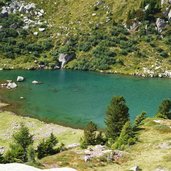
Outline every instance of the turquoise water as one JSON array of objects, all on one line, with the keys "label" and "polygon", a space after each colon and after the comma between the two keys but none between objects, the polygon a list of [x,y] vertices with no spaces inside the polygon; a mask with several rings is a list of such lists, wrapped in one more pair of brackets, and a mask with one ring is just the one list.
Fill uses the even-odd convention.
[{"label": "turquoise water", "polygon": [[[171,79],[159,79],[141,78],[117,75],[110,75],[90,72],[68,71],[61,70],[57,71],[24,71],[21,70],[17,71],[0,71],[0,80],[4,80],[11,79],[15,80],[18,75],[24,76],[27,80],[22,83],[18,83],[19,87],[15,90],[9,90],[2,94],[4,99],[10,102],[16,102],[21,105],[16,110],[21,114],[36,117],[40,119],[58,123],[78,128],[79,127],[83,127],[87,122],[91,120],[98,124],[99,127],[104,127],[104,122],[105,112],[110,101],[113,96],[121,95],[125,97],[128,106],[131,119],[134,119],[136,115],[141,113],[142,111],[146,111],[150,117],[156,113],[159,103],[165,98],[171,98]],[[30,82],[37,80],[44,83],[39,85],[34,85]],[[19,99],[22,95],[25,99],[23,100]]]}]

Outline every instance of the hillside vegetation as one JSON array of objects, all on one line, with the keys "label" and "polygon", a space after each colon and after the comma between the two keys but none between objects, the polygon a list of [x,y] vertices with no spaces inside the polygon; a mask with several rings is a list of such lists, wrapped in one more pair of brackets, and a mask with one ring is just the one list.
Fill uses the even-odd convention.
[{"label": "hillside vegetation", "polygon": [[[32,2],[37,6],[31,10],[34,12],[24,13],[19,12],[3,17],[0,23],[2,27],[0,31],[1,43],[0,41],[1,61],[0,67],[5,68],[28,68],[37,67],[39,63],[44,65],[48,68],[52,68],[56,65],[60,66],[58,59],[61,54],[68,54],[74,57],[72,61],[65,65],[66,68],[82,70],[87,70],[111,72],[140,75],[161,76],[169,76],[168,71],[170,67],[171,56],[170,51],[171,50],[170,43],[171,39],[170,34],[171,27],[170,23],[171,13],[169,1],[139,0],[135,1],[131,0],[120,0],[116,1],[106,0],[95,1],[91,0],[84,1],[78,0],[40,0],[27,0],[28,4]],[[23,20],[23,15],[34,21],[38,20],[38,24],[34,24],[34,26],[29,26],[29,29],[25,28],[26,24]],[[36,11],[40,11],[43,10],[42,15],[37,19],[37,14],[32,14]],[[1,3],[2,9],[5,5]],[[42,31],[38,30],[41,28],[45,29]]]},{"label": "hillside vegetation", "polygon": [[[117,160],[113,162],[108,162],[103,158],[99,158],[93,159],[88,162],[84,162],[84,150],[80,150],[79,148],[75,148],[70,150],[65,151],[55,155],[46,157],[40,160],[40,162],[43,168],[64,167],[69,166],[75,168],[79,171],[100,171],[111,170],[124,171],[128,170],[137,164],[144,171],[152,171],[156,169],[166,169],[171,170],[171,165],[170,163],[171,159],[170,155],[171,149],[171,137],[170,139],[171,127],[170,129],[171,124],[170,120],[156,120],[151,118],[146,119],[144,124],[139,132],[139,141],[134,145],[127,148],[123,156]],[[32,134],[36,134],[35,138],[36,144],[43,138],[48,137],[52,130],[59,140],[67,145],[70,144],[79,142],[79,138],[82,136],[83,132],[80,130],[76,130],[69,128],[64,128],[64,127],[52,124],[46,124],[42,122],[35,119],[24,117],[18,116],[13,114],[9,112],[0,112],[1,123],[0,136],[1,134],[0,145],[2,147],[8,148],[8,146],[12,141],[12,134],[18,130],[21,122],[28,126],[29,129]],[[42,130],[47,130],[43,133]],[[15,131],[11,131],[15,129]]]}]

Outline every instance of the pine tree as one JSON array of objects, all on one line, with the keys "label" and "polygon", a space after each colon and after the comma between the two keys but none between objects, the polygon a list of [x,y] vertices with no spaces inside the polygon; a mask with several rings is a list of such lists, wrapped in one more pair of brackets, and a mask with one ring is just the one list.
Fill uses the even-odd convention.
[{"label": "pine tree", "polygon": [[18,132],[17,132],[13,135],[14,141],[14,143],[10,145],[10,149],[9,150],[6,154],[5,157],[7,160],[8,161],[14,161],[18,159],[22,161],[23,162],[27,162],[27,150],[28,146],[33,144],[33,137],[34,136],[30,135],[29,130],[27,127],[22,124],[21,125],[21,126]]},{"label": "pine tree", "polygon": [[38,146],[37,149],[38,158],[40,159],[46,156],[55,154],[57,152],[56,148],[55,150],[54,148],[58,142],[58,141],[54,135],[55,134],[51,133],[50,137],[46,140],[43,139]]},{"label": "pine tree", "polygon": [[87,125],[85,129],[84,130],[84,140],[87,145],[95,145],[96,137],[97,125],[91,121],[87,124]]},{"label": "pine tree", "polygon": [[122,129],[124,125],[128,120],[129,122],[129,112],[128,114],[129,109],[126,104],[124,97],[120,96],[116,96],[118,97],[113,97],[111,102],[107,109],[105,122],[106,124],[106,136],[114,141],[115,141],[118,136],[119,136]]},{"label": "pine tree", "polygon": [[132,127],[136,130],[142,123],[142,122],[146,117],[146,112],[143,112],[135,118],[134,123],[134,127]]},{"label": "pine tree", "polygon": [[170,112],[171,108],[171,100],[169,99],[165,99],[167,100],[163,100],[159,107],[158,112],[156,115],[156,117],[167,119],[171,119],[171,110]]},{"label": "pine tree", "polygon": [[124,124],[126,125],[124,125],[119,137],[117,141],[116,141],[112,147],[114,148],[123,150],[125,147],[125,146],[129,145],[127,146],[135,144],[136,140],[137,140],[135,134],[131,125],[130,121],[129,121]]}]

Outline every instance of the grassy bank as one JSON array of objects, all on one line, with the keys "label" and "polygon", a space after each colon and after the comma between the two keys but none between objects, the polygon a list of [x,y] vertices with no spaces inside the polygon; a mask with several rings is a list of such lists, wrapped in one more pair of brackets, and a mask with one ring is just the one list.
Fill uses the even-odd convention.
[{"label": "grassy bank", "polygon": [[122,158],[116,162],[112,163],[105,162],[102,158],[94,159],[89,162],[85,163],[83,160],[83,156],[78,149],[65,152],[52,156],[47,157],[41,160],[41,163],[46,165],[47,169],[48,168],[54,165],[63,166],[68,166],[76,168],[80,171],[107,171],[105,170],[112,171],[127,171],[136,165],[140,167],[144,171],[153,171],[158,168],[162,168],[166,169],[171,170],[171,133],[171,121],[169,120],[161,121],[161,123],[155,123],[154,120],[150,118],[145,120],[145,125],[141,127],[139,134],[139,141],[128,149],[126,151],[126,156]]},{"label": "grassy bank", "polygon": [[[77,148],[65,151],[55,155],[46,157],[40,160],[40,162],[44,168],[63,167],[70,167],[75,168],[79,171],[103,171],[107,170],[114,171],[126,171],[136,165],[140,166],[143,171],[153,171],[158,168],[165,168],[171,170],[171,121],[169,120],[156,120],[153,118],[149,118],[145,120],[145,124],[141,128],[139,132],[139,141],[134,145],[125,150],[125,155],[117,161],[108,163],[104,158],[97,158],[93,159],[88,162],[84,162],[84,150]],[[74,143],[78,143],[80,138],[83,134],[83,131],[78,129],[74,129],[67,127],[60,126],[55,124],[48,124],[39,120],[27,117],[18,116],[11,112],[5,111],[0,111],[0,146],[5,146],[3,147],[8,148],[8,146],[12,140],[12,134],[19,129],[20,123],[24,123],[29,129],[31,134],[35,135],[34,138],[35,142],[35,146],[40,140],[49,136],[52,131],[55,134],[60,142],[68,145]],[[1,103],[0,108],[6,105]]]},{"label": "grassy bank", "polygon": [[15,131],[17,131],[20,126],[20,123],[24,123],[29,129],[31,134],[35,135],[34,138],[35,142],[35,146],[41,139],[46,138],[53,132],[55,136],[56,135],[59,142],[63,143],[66,145],[74,143],[78,143],[80,138],[82,135],[82,130],[69,128],[70,127],[64,127],[59,125],[53,124],[48,124],[46,123],[33,118],[19,116],[14,114],[14,113],[6,111],[0,111],[0,146],[8,147],[8,146],[12,140],[12,136]]}]

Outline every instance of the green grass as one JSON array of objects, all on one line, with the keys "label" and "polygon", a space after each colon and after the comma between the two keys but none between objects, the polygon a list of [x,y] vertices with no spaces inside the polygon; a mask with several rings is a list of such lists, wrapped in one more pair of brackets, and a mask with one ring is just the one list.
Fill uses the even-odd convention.
[{"label": "green grass", "polygon": [[104,171],[108,170],[113,171],[127,171],[134,166],[137,165],[144,171],[152,171],[159,167],[162,168],[166,168],[170,170],[171,168],[171,162],[170,164],[171,158],[171,149],[163,149],[158,146],[163,143],[165,143],[164,142],[169,144],[170,142],[170,134],[167,132],[156,129],[156,126],[159,126],[164,127],[163,124],[170,125],[171,125],[171,121],[167,120],[164,120],[162,124],[158,124],[154,124],[153,119],[148,118],[145,122],[145,125],[141,127],[144,128],[139,131],[139,140],[137,143],[126,150],[127,154],[124,158],[118,161],[118,163],[108,163],[102,160],[98,159],[94,159],[89,162],[85,163],[83,160],[83,155],[78,154],[78,149],[68,151],[52,156],[47,157],[43,159],[40,161],[46,168],[50,168],[51,167],[55,164],[61,166],[69,166],[78,169],[78,171]]},{"label": "green grass", "polygon": [[24,123],[29,129],[31,134],[35,135],[34,136],[35,143],[35,147],[37,143],[44,138],[47,138],[50,134],[52,132],[56,135],[59,142],[63,143],[66,145],[68,145],[74,143],[78,143],[80,138],[82,135],[82,130],[69,128],[70,127],[65,127],[54,124],[47,124],[41,121],[32,118],[19,116],[14,114],[10,112],[0,112],[0,146],[3,146],[8,147],[9,143],[12,142],[12,136],[15,131],[17,131],[20,125],[20,123]]}]

